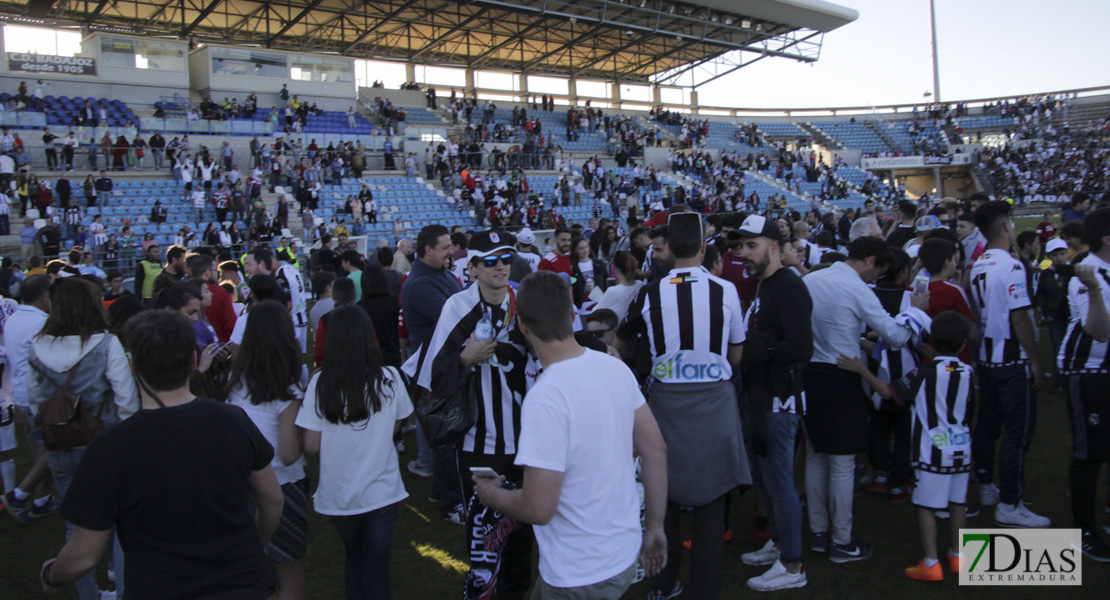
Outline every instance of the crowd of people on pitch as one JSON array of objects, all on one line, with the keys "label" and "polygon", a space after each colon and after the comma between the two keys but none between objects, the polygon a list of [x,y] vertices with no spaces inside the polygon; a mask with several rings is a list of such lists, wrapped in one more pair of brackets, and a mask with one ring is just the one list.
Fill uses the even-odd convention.
[{"label": "crowd of people on pitch", "polygon": [[[46,591],[73,584],[82,600],[100,598],[95,571],[109,567],[118,595],[181,597],[304,598],[308,536],[337,535],[345,549],[344,583],[348,598],[389,597],[392,534],[408,492],[400,474],[407,432],[416,431],[417,449],[404,468],[431,483],[431,496],[444,520],[456,524],[470,564],[462,596],[619,598],[634,582],[646,580],[652,600],[677,596],[686,586],[694,598],[717,598],[722,590],[731,497],[751,491],[758,497],[749,538],[758,548],[740,557],[753,590],[770,591],[807,586],[806,563],[825,557],[838,565],[871,558],[876,546],[854,535],[852,499],[860,490],[915,504],[923,556],[905,575],[936,582],[968,568],[956,534],[988,507],[997,526],[1046,529],[1052,522],[1026,507],[1025,461],[1037,422],[1031,399],[1051,371],[1073,414],[1073,453],[1068,467],[1070,510],[1086,559],[1110,562],[1096,517],[1099,468],[1110,458],[1110,429],[1094,416],[1105,410],[1110,373],[1110,202],[1075,193],[1059,227],[1051,213],[1033,230],[1016,232],[1009,203],[979,194],[931,206],[903,200],[890,218],[873,205],[839,215],[774,210],[703,215],[672,197],[645,221],[597,218],[539,237],[531,230],[422,228],[414,243],[364,250],[343,235],[323,234],[303,270],[289,245],[254,244],[239,256],[224,248],[145,247],[129,292],[122,273],[98,271],[79,250],[17,278],[8,259],[0,272],[5,381],[0,390],[0,468],[5,512],[27,525],[58,511],[67,522],[67,542],[38,574]],[[463,424],[440,419],[436,406],[477,406]],[[11,453],[22,442],[33,448],[31,467],[18,474]],[[335,533],[308,530],[308,510],[329,517]],[[54,417],[75,394],[84,407],[74,422]],[[316,491],[305,475],[306,458],[320,455]],[[1048,325],[1052,356],[1036,346],[1037,326]],[[685,545],[692,562],[687,586],[677,580]],[[692,540],[683,540],[680,522],[689,511],[694,522]],[[532,547],[539,547],[540,579],[531,582]],[[938,536],[936,519],[948,520],[950,534]]]}]

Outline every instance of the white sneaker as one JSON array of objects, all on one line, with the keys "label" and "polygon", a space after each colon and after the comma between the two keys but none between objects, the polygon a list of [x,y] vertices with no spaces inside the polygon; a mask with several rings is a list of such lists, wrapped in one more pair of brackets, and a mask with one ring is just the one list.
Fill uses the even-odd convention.
[{"label": "white sneaker", "polygon": [[786,568],[780,561],[776,560],[771,568],[762,575],[750,578],[747,583],[752,590],[759,591],[772,591],[805,587],[807,580],[804,569],[795,574],[789,573]]},{"label": "white sneaker", "polygon": [[1019,528],[1047,528],[1052,524],[1049,518],[1037,515],[1025,507],[1023,503],[1019,501],[1018,504],[1013,506],[999,503],[996,509],[994,519],[995,524],[1002,527]]},{"label": "white sneaker", "polygon": [[985,484],[980,487],[979,496],[981,507],[992,507],[998,505],[1000,501],[1000,491],[994,484]]},{"label": "white sneaker", "polygon": [[769,565],[775,563],[780,558],[780,551],[775,548],[775,542],[770,540],[759,550],[743,554],[741,558],[743,563],[752,566]]}]

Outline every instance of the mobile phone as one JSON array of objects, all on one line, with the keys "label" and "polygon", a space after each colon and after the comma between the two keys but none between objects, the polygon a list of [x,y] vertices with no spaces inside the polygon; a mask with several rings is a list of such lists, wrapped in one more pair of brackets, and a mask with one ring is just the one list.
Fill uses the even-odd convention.
[{"label": "mobile phone", "polygon": [[498,478],[499,474],[493,469],[488,467],[470,467],[470,472],[475,475],[481,478],[494,479]]}]

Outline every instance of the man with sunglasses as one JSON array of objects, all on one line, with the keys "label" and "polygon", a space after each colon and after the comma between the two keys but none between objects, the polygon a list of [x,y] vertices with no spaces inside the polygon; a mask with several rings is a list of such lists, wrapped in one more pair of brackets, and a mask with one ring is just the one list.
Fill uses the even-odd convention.
[{"label": "man with sunglasses", "polygon": [[[509,272],[515,253],[512,235],[488,230],[473,234],[468,244],[470,272],[477,282],[449,298],[444,305],[433,334],[423,348],[406,363],[404,370],[414,375],[416,385],[431,391],[437,398],[453,395],[463,383],[470,386],[478,407],[477,420],[457,450],[457,462],[463,488],[463,502],[470,501],[466,528],[472,563],[476,576],[480,569],[494,569],[497,565],[484,550],[481,525],[484,508],[477,500],[471,500],[474,488],[470,475],[470,467],[488,467],[520,487],[523,481],[523,469],[514,463],[518,442],[522,400],[526,391],[528,378],[524,369],[529,362],[522,346],[510,340],[510,333],[516,329],[516,299],[509,285]],[[529,588],[533,539],[531,527],[523,524],[509,534],[502,549],[497,598],[524,598]],[[477,339],[476,328],[487,319],[491,329],[489,339]]]}]

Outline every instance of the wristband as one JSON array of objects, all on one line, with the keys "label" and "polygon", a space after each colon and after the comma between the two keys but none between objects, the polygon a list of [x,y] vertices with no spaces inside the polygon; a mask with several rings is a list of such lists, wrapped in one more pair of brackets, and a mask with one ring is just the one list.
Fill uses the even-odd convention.
[{"label": "wristband", "polygon": [[47,587],[57,588],[62,586],[51,581],[49,578],[55,560],[51,560],[43,566],[40,572],[40,579],[42,584]]}]

